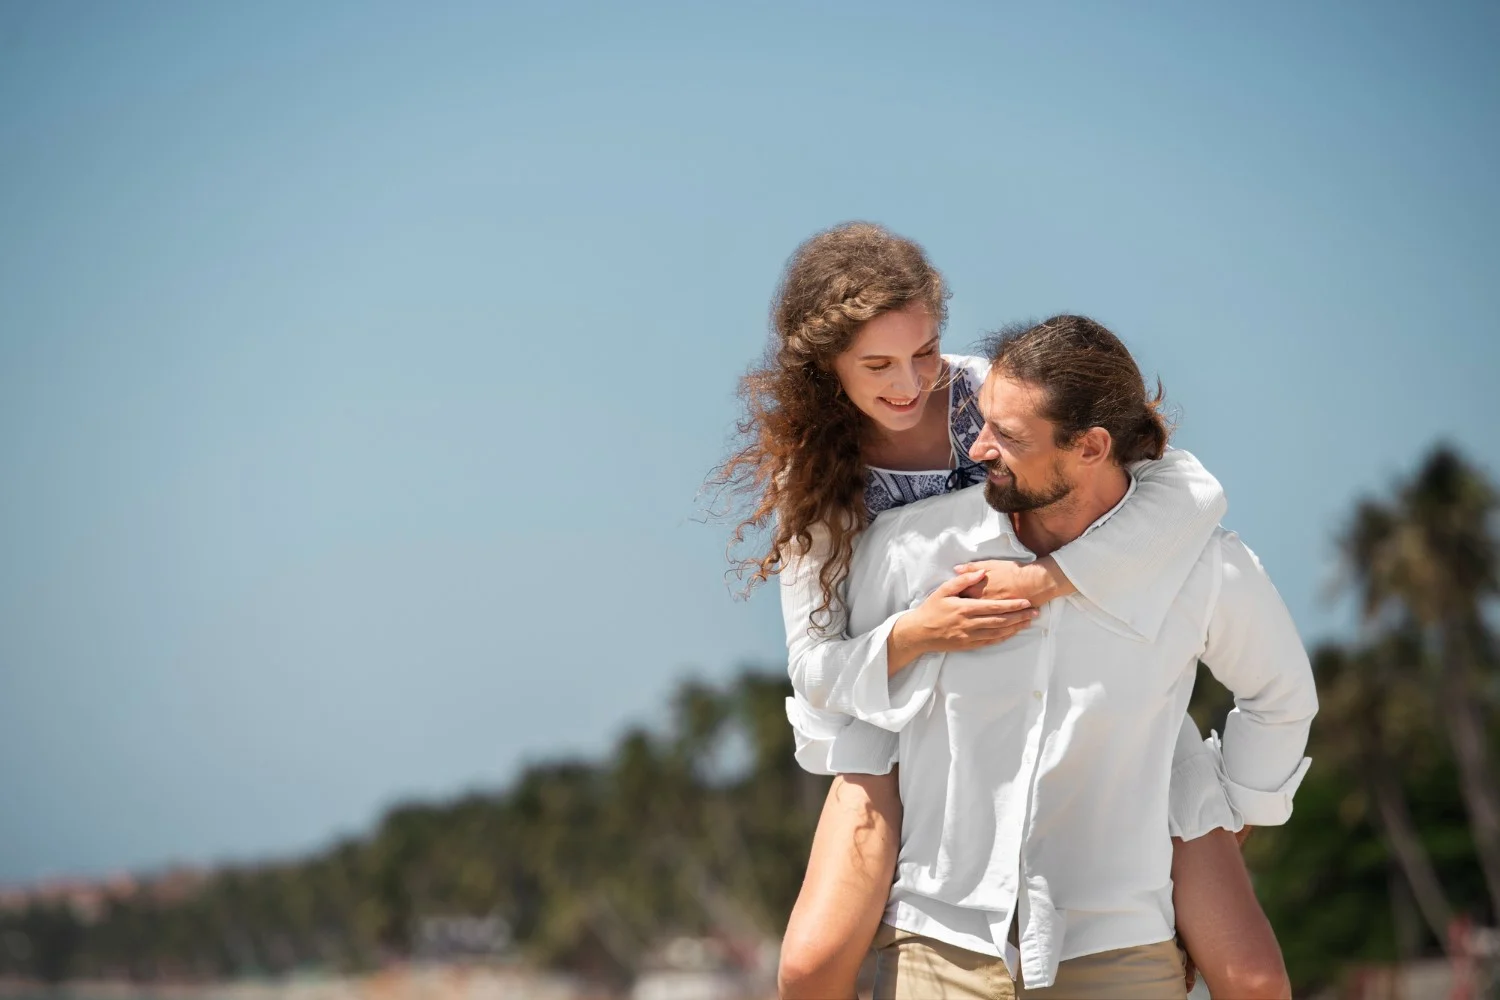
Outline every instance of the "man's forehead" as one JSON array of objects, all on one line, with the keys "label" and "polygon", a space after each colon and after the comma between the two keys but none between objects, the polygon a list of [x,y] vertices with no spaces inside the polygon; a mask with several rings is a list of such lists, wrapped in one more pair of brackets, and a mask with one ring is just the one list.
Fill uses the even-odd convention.
[{"label": "man's forehead", "polygon": [[991,371],[980,390],[980,406],[987,420],[1015,419],[1033,419],[1037,417],[1043,403],[1041,387],[1030,383],[1021,382],[1004,374]]}]

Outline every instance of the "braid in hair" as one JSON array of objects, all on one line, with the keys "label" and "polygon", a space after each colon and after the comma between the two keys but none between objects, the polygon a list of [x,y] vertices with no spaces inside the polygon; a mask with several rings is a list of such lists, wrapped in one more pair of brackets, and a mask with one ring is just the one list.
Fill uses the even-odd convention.
[{"label": "braid in hair", "polygon": [[855,538],[867,521],[864,493],[866,470],[861,454],[868,421],[841,390],[832,360],[849,347],[862,325],[877,316],[915,304],[925,305],[941,327],[946,317],[947,288],[918,245],[871,223],[847,223],[806,240],[789,261],[772,307],[773,342],[761,364],[743,376],[738,390],[746,411],[736,426],[741,443],[709,481],[748,499],[747,508],[731,537],[731,549],[741,544],[749,531],[770,531],[771,542],[764,554],[732,560],[750,589],[781,571],[789,557],[813,549],[815,529],[826,534],[828,548],[819,575],[821,599],[814,613],[814,625],[826,624],[838,607],[836,593],[848,570]]}]

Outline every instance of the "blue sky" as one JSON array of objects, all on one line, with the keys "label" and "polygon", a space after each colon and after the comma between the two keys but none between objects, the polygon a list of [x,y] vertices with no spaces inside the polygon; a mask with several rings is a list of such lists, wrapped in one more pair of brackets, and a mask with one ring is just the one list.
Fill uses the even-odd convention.
[{"label": "blue sky", "polygon": [[1121,334],[1182,410],[1179,437],[1225,482],[1235,526],[1263,558],[1309,640],[1347,629],[1347,613],[1325,602],[1333,531],[1357,494],[1382,489],[1441,437],[1496,474],[1500,202],[1500,14],[1489,4],[1076,4],[506,5],[490,3],[122,4],[3,0],[0,25],[0,880],[295,853],[366,828],[393,801],[503,785],[526,760],[604,752],[626,724],[656,721],[675,682],[780,661],[775,593],[738,603],[723,579],[725,527],[702,522],[697,494],[733,427],[735,379],[764,346],[768,301],[782,262],[802,238],[841,219],[873,218],[923,242],[956,291],[945,346],[959,351],[1002,322],[1067,310],[1091,313]]}]

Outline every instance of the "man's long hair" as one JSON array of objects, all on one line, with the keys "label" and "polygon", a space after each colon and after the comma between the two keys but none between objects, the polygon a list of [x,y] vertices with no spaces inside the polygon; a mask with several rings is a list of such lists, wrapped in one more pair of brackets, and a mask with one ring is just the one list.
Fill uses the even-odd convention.
[{"label": "man's long hair", "polygon": [[1097,425],[1110,433],[1113,459],[1123,467],[1139,460],[1161,458],[1172,431],[1163,413],[1164,391],[1158,378],[1155,394],[1149,397],[1143,377],[1128,349],[1111,331],[1092,319],[1077,315],[1058,315],[1037,324],[1011,326],[988,338],[984,349],[991,362],[991,377],[1005,377],[1041,388],[1044,397],[1042,416],[1056,425],[1055,440],[1059,447],[1069,447],[1081,433]]}]

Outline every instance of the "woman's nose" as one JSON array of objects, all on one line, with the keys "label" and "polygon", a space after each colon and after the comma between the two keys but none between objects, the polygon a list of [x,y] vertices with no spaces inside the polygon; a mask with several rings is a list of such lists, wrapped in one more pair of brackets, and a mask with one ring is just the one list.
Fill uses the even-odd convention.
[{"label": "woman's nose", "polygon": [[913,396],[919,393],[922,387],[921,379],[919,374],[914,366],[906,366],[899,369],[894,380],[893,389],[897,392]]}]

